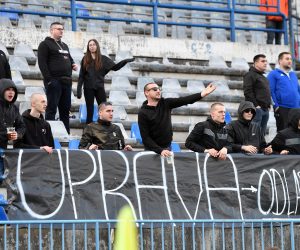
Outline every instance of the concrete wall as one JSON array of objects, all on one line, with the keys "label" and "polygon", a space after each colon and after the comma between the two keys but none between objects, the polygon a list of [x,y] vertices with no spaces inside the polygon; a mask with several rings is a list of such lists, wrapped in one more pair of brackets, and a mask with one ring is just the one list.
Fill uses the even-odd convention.
[{"label": "concrete wall", "polygon": [[[282,51],[289,51],[289,47],[283,45],[279,46],[274,45],[254,44],[248,44],[225,42],[204,42],[187,39],[186,40],[174,39],[168,39],[156,38],[145,36],[130,35],[114,36],[107,34],[99,34],[80,32],[65,31],[63,41],[69,45],[69,47],[78,47],[84,50],[89,39],[96,38],[100,43],[102,48],[106,48],[110,54],[114,54],[119,50],[129,50],[134,56],[151,57],[164,57],[182,59],[204,60],[208,60],[210,55],[222,55],[226,61],[231,61],[233,57],[244,57],[248,62],[252,62],[253,55],[261,53],[266,54],[270,63],[275,63],[278,53]],[[15,44],[20,43],[26,43],[31,45],[33,49],[37,49],[38,45],[45,37],[49,35],[49,31],[33,31],[29,29],[25,29],[11,28],[13,29],[0,28],[0,43],[4,44],[7,47],[14,47]]]}]

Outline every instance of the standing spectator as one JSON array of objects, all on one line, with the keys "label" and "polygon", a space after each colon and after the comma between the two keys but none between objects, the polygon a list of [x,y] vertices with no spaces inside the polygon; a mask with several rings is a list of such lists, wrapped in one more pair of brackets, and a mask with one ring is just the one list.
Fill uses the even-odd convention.
[{"label": "standing spectator", "polygon": [[33,93],[31,97],[31,109],[26,110],[22,115],[24,122],[26,126],[26,131],[22,139],[18,139],[14,144],[14,148],[24,148],[43,149],[48,153],[52,153],[54,146],[54,142],[52,133],[50,125],[47,121],[44,120],[43,113],[45,112],[47,105],[47,101],[45,95],[37,93]]},{"label": "standing spectator", "polygon": [[[260,10],[266,12],[278,12],[278,8],[279,6],[279,11],[286,16],[284,17],[288,19],[288,0],[280,0],[280,7],[279,5],[278,7],[279,2],[279,1],[275,0],[261,0],[261,3]],[[266,18],[266,28],[272,29],[276,29],[280,30],[283,29],[283,24],[284,20],[282,16],[275,16],[267,15]],[[276,32],[271,31],[267,32],[267,44],[273,44],[274,39],[275,37],[275,44],[279,45],[281,42],[282,33],[280,32]]]},{"label": "standing spectator", "polygon": [[273,102],[274,115],[276,120],[277,132],[287,127],[288,123],[288,114],[291,108],[300,108],[300,87],[298,83],[298,79],[296,74],[292,70],[292,58],[290,52],[281,52],[278,57],[279,68],[275,69],[269,73],[268,77],[267,77],[270,83],[271,94]]},{"label": "standing spectator", "polygon": [[12,79],[10,67],[9,63],[5,54],[1,49],[0,52],[0,79],[4,78],[8,79]]},{"label": "standing spectator", "polygon": [[50,31],[51,37],[46,37],[45,40],[40,43],[38,49],[38,63],[44,79],[44,86],[45,86],[48,103],[46,111],[46,120],[55,120],[55,116],[57,111],[57,106],[59,111],[60,119],[64,124],[68,133],[70,133],[69,124],[69,113],[71,106],[72,77],[72,69],[76,71],[78,66],[74,62],[69,52],[69,49],[67,45],[61,41],[63,34],[64,28],[62,24],[58,22],[53,22],[50,27]]},{"label": "standing spectator", "polygon": [[148,83],[144,86],[144,93],[147,99],[143,104],[138,114],[138,122],[145,150],[149,150],[153,151],[162,156],[166,157],[170,157],[172,153],[170,149],[173,133],[172,129],[171,116],[171,110],[174,108],[180,107],[184,105],[191,104],[202,99],[204,97],[208,95],[217,88],[211,84],[210,84],[200,93],[195,94],[179,98],[162,98],[160,89],[156,83],[152,82]]},{"label": "standing spectator", "polygon": [[255,119],[256,114],[256,110],[252,102],[246,101],[242,101],[239,106],[238,111],[238,120],[230,122],[226,127],[228,131],[228,140],[232,145],[232,149],[234,153],[241,153],[241,152],[249,154],[263,153],[268,154],[272,154],[272,146],[267,147],[266,141],[259,125],[256,123],[250,122]]},{"label": "standing spectator", "polygon": [[266,56],[262,54],[259,54],[253,57],[253,66],[250,67],[249,72],[245,73],[243,84],[245,100],[253,103],[256,108],[256,114],[254,117],[253,122],[256,122],[261,128],[263,134],[265,134],[269,117],[269,109],[271,105],[271,96],[269,84],[268,80],[264,75],[267,67],[267,63]]},{"label": "standing spectator", "polygon": [[92,123],[88,124],[84,130],[79,146],[80,149],[98,150],[122,150],[131,151],[132,147],[129,145],[125,145],[124,138],[120,128],[116,125],[112,123],[113,114],[113,110],[112,103],[108,102],[104,102],[99,105],[99,118],[97,123]]},{"label": "standing spectator", "polygon": [[78,84],[77,89],[77,97],[80,99],[82,95],[82,86],[84,86],[84,95],[87,109],[87,113],[86,124],[92,123],[94,104],[95,97],[99,106],[101,102],[106,102],[106,95],[104,87],[104,78],[107,73],[111,70],[116,71],[120,69],[128,63],[134,61],[134,58],[128,59],[123,60],[116,64],[109,58],[101,54],[100,46],[96,39],[92,39],[88,41],[87,47],[87,51],[81,62],[81,67],[80,71]]},{"label": "standing spectator", "polygon": [[209,153],[210,156],[217,158],[221,160],[225,160],[227,156],[227,153],[231,152],[232,148],[230,144],[227,139],[228,135],[227,130],[225,127],[225,106],[221,103],[215,103],[211,105],[210,114],[206,121],[197,123],[192,131],[186,140],[185,146],[193,151],[203,153]]},{"label": "standing spectator", "polygon": [[[3,175],[4,169],[2,154],[3,154],[3,149],[6,149],[8,144],[8,140],[13,141],[17,140],[22,138],[25,132],[25,125],[20,114],[18,108],[14,104],[18,96],[18,92],[16,87],[12,80],[8,79],[1,79],[0,82],[0,180]],[[11,131],[8,135],[8,128]]]}]

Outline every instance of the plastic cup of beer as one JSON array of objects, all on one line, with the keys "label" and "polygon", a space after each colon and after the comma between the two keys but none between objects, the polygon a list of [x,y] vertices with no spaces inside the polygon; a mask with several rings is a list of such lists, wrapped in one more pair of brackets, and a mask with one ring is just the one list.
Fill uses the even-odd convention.
[{"label": "plastic cup of beer", "polygon": [[170,156],[165,159],[167,159],[167,163],[170,164],[172,164],[174,161],[174,154],[172,151]]},{"label": "plastic cup of beer", "polygon": [[13,132],[14,134],[15,130],[15,127],[7,127],[7,134],[8,140],[9,140],[13,139],[11,137]]}]

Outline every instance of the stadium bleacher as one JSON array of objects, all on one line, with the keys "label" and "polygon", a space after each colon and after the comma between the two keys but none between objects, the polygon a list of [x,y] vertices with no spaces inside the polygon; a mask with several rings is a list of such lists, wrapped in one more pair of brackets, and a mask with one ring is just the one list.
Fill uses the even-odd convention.
[{"label": "stadium bleacher", "polygon": [[[83,2],[85,3],[76,3],[77,15],[87,19],[77,19],[77,29],[84,31],[78,40],[71,31],[71,20],[40,15],[17,14],[13,15],[3,14],[0,19],[0,28],[4,30],[12,27],[13,32],[11,36],[16,40],[12,43],[0,37],[1,46],[9,56],[9,60],[13,71],[13,78],[16,82],[21,93],[18,101],[24,106],[23,102],[27,101],[29,96],[23,97],[27,87],[43,87],[42,78],[36,62],[36,51],[38,43],[47,35],[49,24],[57,19],[65,24],[65,33],[64,38],[69,45],[71,53],[75,61],[79,64],[85,50],[88,38],[94,37],[100,39],[102,53],[108,55],[117,62],[125,58],[136,57],[136,61],[116,72],[111,72],[107,75],[105,85],[107,96],[118,108],[118,115],[128,134],[132,123],[136,122],[138,109],[145,99],[143,92],[143,85],[148,81],[156,81],[162,88],[164,97],[182,96],[201,91],[211,80],[219,87],[216,92],[199,103],[173,110],[174,140],[182,146],[191,126],[208,116],[208,106],[215,101],[224,102],[232,117],[236,118],[236,110],[239,103],[243,99],[242,84],[242,75],[248,70],[251,60],[249,51],[245,57],[233,49],[230,57],[226,54],[213,50],[213,46],[227,46],[224,52],[230,49],[229,31],[225,29],[202,27],[191,27],[187,25],[173,26],[159,25],[159,37],[166,37],[170,42],[169,51],[164,54],[153,50],[154,45],[150,47],[151,52],[137,50],[141,33],[144,40],[149,37],[149,45],[154,28],[145,23],[111,22],[87,18],[98,16],[100,11],[109,17],[130,18],[137,20],[149,20],[152,16],[152,9],[147,7],[119,5],[113,9],[111,4]],[[200,11],[185,9],[177,9],[159,8],[158,13],[158,19],[163,21],[184,22],[201,22],[212,25],[228,25],[229,17],[228,13]],[[46,12],[56,11],[61,14],[66,13],[70,10],[70,3],[66,1],[31,1],[26,4],[12,3],[3,3],[7,7],[22,10],[32,10]],[[71,111],[75,118],[71,120],[71,133],[76,136],[80,136],[84,125],[80,123],[79,106],[84,103],[84,98],[79,100],[74,96],[79,72],[73,72],[73,94]],[[264,43],[263,32],[238,30],[236,36],[237,42],[251,47],[249,42],[253,43],[253,51],[261,51],[260,43]],[[249,27],[250,22],[252,26],[259,27],[264,26],[264,18],[260,16],[254,17],[239,13],[236,17],[236,26]],[[197,46],[207,46],[203,54],[196,52],[199,57],[188,55],[184,56],[184,51],[178,51],[181,41],[189,42],[197,41]],[[220,1],[214,3],[190,1],[187,5],[222,8],[227,6]],[[27,29],[41,38],[30,43],[28,38],[24,40],[17,31],[21,29]],[[134,34],[130,39],[132,49],[128,49],[117,39],[128,34]],[[270,46],[265,52],[275,58],[275,49]],[[180,4],[187,1],[160,1],[165,3]],[[270,122],[270,132],[275,124]],[[178,47],[171,48],[178,41]],[[192,54],[196,47],[191,47]],[[274,64],[274,59],[269,60]],[[258,10],[257,6],[252,8]]]},{"label": "stadium bleacher", "polygon": [[[105,87],[108,100],[114,103],[114,117],[113,122],[120,126],[126,142],[132,144],[136,150],[141,150],[142,146],[137,121],[138,110],[145,99],[143,88],[146,83],[154,81],[161,87],[163,97],[178,97],[200,92],[212,81],[218,89],[212,94],[199,102],[172,110],[172,122],[174,133],[172,147],[175,152],[185,151],[184,141],[196,123],[205,120],[209,113],[210,105],[215,101],[224,103],[227,111],[225,120],[236,119],[238,106],[243,99],[243,74],[248,71],[254,55],[260,53],[266,54],[269,62],[268,72],[275,66],[278,52],[290,49],[288,45],[266,45],[266,33],[258,30],[265,27],[265,16],[240,12],[232,13],[228,9],[250,11],[259,11],[258,1],[246,0],[231,1],[237,6],[229,5],[227,0],[202,1],[160,0],[160,4],[178,4],[188,8],[178,8],[158,7],[157,12],[158,23],[158,35],[152,25],[154,10],[151,4],[157,1],[145,0],[147,6],[134,5],[135,1],[120,1],[116,4],[98,1],[75,1],[76,25],[77,32],[72,31],[71,18],[62,15],[69,15],[71,9],[69,0],[12,0],[0,2],[1,9],[20,11],[16,13],[0,11],[0,49],[4,51],[11,65],[13,79],[19,91],[17,102],[21,113],[30,107],[29,98],[32,92],[44,92],[43,80],[37,62],[37,46],[49,33],[49,26],[54,21],[64,22],[65,32],[63,39],[69,46],[74,59],[78,65],[86,49],[87,40],[95,37],[100,43],[102,54],[107,55],[116,62],[126,58],[135,57],[135,61],[118,71],[109,73],[105,79]],[[63,124],[58,120],[50,122],[54,136],[56,149],[68,148],[77,149],[82,131],[85,125],[86,114],[84,98],[76,99],[78,71],[73,73],[72,104],[70,116],[71,135],[68,135]],[[40,247],[59,249],[50,244],[55,237],[55,244],[65,244],[67,249],[74,249],[79,240],[71,231],[80,234],[80,226],[67,225],[65,235],[54,231],[59,226],[54,223],[50,225],[55,229],[46,233],[46,225],[37,225],[25,232],[24,241],[20,243],[22,247],[34,239]],[[114,238],[114,231],[107,224],[100,230],[107,230],[105,237],[88,232],[85,248],[110,249],[111,245],[106,248],[103,238]],[[195,234],[199,244],[192,249],[204,248],[208,245],[207,249],[215,248],[214,240],[225,241],[221,233],[215,235],[207,230],[201,234],[201,224]],[[177,234],[176,244],[165,246],[167,250],[181,248],[180,235],[191,234],[190,228],[180,230],[180,225],[176,223],[172,232],[164,231],[158,242],[164,237],[171,243],[171,235]],[[283,234],[283,226],[291,222],[282,222],[275,238],[269,229],[260,223],[262,243],[267,235],[272,235],[272,244],[279,241],[279,234]],[[210,226],[227,232],[226,240],[230,241],[243,235],[232,223],[232,231],[227,231],[224,225]],[[266,138],[269,142],[277,132],[273,113],[271,110]],[[13,244],[19,245],[18,225],[13,227],[6,237],[16,237],[8,248],[13,248]],[[146,249],[150,249],[146,238],[159,238],[151,231],[144,230]],[[233,43],[230,22],[234,13],[235,41]],[[5,217],[0,216],[1,221],[7,219],[2,205],[7,205],[0,194],[0,207]],[[34,235],[34,227],[43,229],[39,236]],[[248,228],[258,236],[259,230],[253,228],[253,222]],[[239,244],[231,248],[223,245],[223,249],[239,249]],[[73,185],[75,194],[79,193],[80,188]],[[267,245],[263,243],[256,249],[265,249]],[[72,189],[72,179],[68,175],[69,185]],[[75,204],[84,208],[77,199]],[[184,248],[191,249],[188,241]],[[198,11],[192,7],[205,7]],[[43,12],[32,16],[30,12]],[[172,166],[168,166],[166,172],[171,171]],[[8,223],[2,229],[11,228]],[[287,239],[293,237],[285,232]],[[97,243],[92,243],[92,238],[96,238]],[[295,36],[299,42],[299,31]],[[95,111],[93,121],[98,118]],[[108,188],[110,183],[106,182],[104,186]],[[97,248],[99,242],[105,245]],[[138,229],[142,232],[144,224]],[[241,249],[251,246],[245,244]],[[81,181],[86,177],[81,174]],[[151,247],[157,249],[159,244]],[[112,186],[119,183],[115,180]],[[50,16],[44,13],[53,13]]]}]

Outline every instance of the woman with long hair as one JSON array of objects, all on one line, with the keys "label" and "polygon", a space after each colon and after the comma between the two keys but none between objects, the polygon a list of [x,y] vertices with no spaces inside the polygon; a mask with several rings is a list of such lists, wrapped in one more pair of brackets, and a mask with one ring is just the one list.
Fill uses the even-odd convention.
[{"label": "woman with long hair", "polygon": [[98,105],[102,102],[106,102],[106,95],[104,85],[104,78],[107,73],[111,70],[116,71],[120,69],[128,63],[134,61],[134,58],[128,59],[123,60],[116,64],[109,58],[107,56],[101,55],[100,47],[98,41],[95,39],[89,39],[87,46],[87,51],[83,58],[81,62],[81,66],[77,88],[77,98],[80,99],[82,95],[82,85],[84,88],[84,95],[87,109],[87,113],[86,124],[92,123],[94,104],[95,97]]}]

